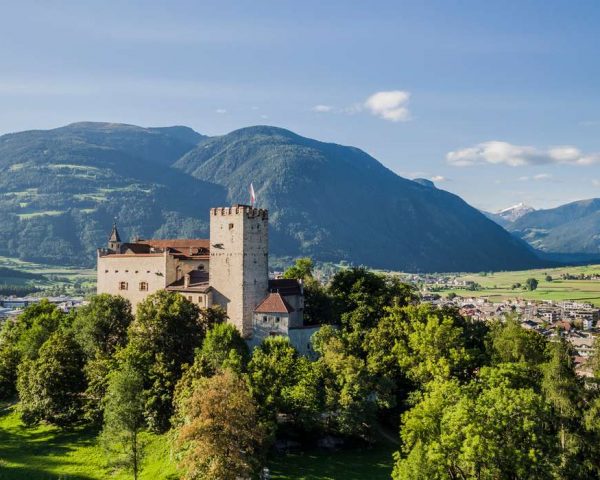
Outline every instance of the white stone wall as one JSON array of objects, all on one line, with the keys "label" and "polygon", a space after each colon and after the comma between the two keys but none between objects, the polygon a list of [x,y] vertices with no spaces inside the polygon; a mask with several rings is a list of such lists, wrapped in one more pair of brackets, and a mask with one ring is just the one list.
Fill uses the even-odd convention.
[{"label": "white stone wall", "polygon": [[213,302],[225,308],[230,320],[240,331],[244,337],[252,336],[254,308],[266,297],[268,290],[268,217],[266,211],[241,206],[237,207],[211,209],[210,220],[210,272],[209,281],[214,290]]},{"label": "white stone wall", "polygon": [[[148,295],[166,287],[167,263],[168,259],[166,254],[141,254],[136,255],[112,255],[98,256],[97,269],[97,293],[105,293],[122,296],[130,301],[134,312],[138,303],[144,300]],[[149,290],[140,290],[140,282],[146,282]],[[120,289],[120,282],[127,282],[127,290]]]}]

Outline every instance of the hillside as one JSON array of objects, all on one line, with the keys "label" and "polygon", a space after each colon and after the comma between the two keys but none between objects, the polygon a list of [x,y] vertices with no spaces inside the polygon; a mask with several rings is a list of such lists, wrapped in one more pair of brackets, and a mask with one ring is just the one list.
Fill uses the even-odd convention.
[{"label": "hillside", "polygon": [[500,227],[453,194],[399,177],[360,149],[307,139],[281,128],[258,126],[238,130],[226,135],[206,140],[175,163],[176,167],[202,180],[222,185],[226,189],[229,203],[247,199],[248,184],[252,181],[256,190],[259,206],[269,208],[271,224],[271,248],[275,255],[309,255],[322,260],[336,260],[343,259],[376,267],[393,269],[438,271],[510,269],[536,265],[540,262],[530,250]]},{"label": "hillside", "polygon": [[79,123],[47,131],[28,131],[0,136],[0,255],[47,263],[81,265],[94,265],[96,247],[105,243],[107,231],[115,217],[127,234],[145,236],[203,236],[207,234],[207,218],[197,215],[224,200],[224,192],[220,187],[194,179],[170,167],[171,163],[197,145],[204,137],[185,127],[147,129],[128,125],[89,123]]},{"label": "hillside", "polygon": [[540,210],[527,213],[508,225],[507,228],[541,251],[566,254],[585,254],[600,257],[600,199],[588,199],[567,204],[552,209]]},{"label": "hillside", "polygon": [[309,255],[327,261],[345,260],[381,268],[425,271],[440,270],[472,271],[527,268],[539,265],[539,260],[526,246],[456,196],[423,182],[419,183],[399,177],[363,151],[356,148],[318,142],[275,127],[249,127],[218,137],[207,138],[186,127],[146,128],[129,125],[85,122],[45,131],[28,131],[0,136],[0,255],[53,264],[94,265],[96,246],[103,245],[114,217],[126,237],[200,237],[208,235],[208,210],[212,206],[248,201],[248,184],[254,181],[259,206],[270,208],[272,254],[279,256]]}]

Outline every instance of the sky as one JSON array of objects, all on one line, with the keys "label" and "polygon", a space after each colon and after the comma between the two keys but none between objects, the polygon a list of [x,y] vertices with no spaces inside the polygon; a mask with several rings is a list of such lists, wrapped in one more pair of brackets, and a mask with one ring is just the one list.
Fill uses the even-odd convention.
[{"label": "sky", "polygon": [[493,211],[521,202],[537,208],[548,208],[580,199],[600,196],[600,3],[596,0],[396,1],[303,0],[183,1],[12,1],[0,0],[0,133],[51,128],[78,121],[107,121],[149,126],[186,125],[206,135],[218,135],[250,125],[265,124],[287,128],[307,137],[362,148],[400,176],[432,179],[438,187],[457,194],[476,207]]}]

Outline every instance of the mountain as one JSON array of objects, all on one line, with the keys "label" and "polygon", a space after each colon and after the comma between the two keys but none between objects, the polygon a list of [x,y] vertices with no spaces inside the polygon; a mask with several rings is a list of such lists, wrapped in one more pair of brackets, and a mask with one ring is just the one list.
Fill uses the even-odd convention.
[{"label": "mountain", "polygon": [[94,265],[96,247],[105,243],[108,229],[115,217],[121,227],[131,235],[152,236],[205,236],[208,232],[208,219],[198,214],[225,200],[225,192],[221,187],[194,179],[169,165],[196,146],[204,137],[185,127],[145,128],[129,125],[85,122],[50,130],[28,131],[0,136],[0,254],[40,262],[60,264]]},{"label": "mountain", "polygon": [[260,207],[270,208],[272,254],[281,257],[308,255],[323,261],[345,260],[374,267],[418,271],[472,271],[528,268],[543,264],[530,248],[454,195],[427,184],[401,178],[360,149],[312,140],[279,128],[263,126],[244,128],[219,137],[206,137],[186,127],[144,128],[131,125],[83,122],[51,130],[28,131],[0,136],[0,255],[56,264],[94,265],[96,247],[104,244],[114,217],[125,237],[207,237],[209,207],[248,201],[248,184],[253,181]]},{"label": "mountain", "polygon": [[226,189],[229,203],[247,199],[248,185],[253,182],[259,206],[270,209],[271,247],[275,255],[308,255],[323,260],[347,260],[376,267],[417,271],[439,271],[516,269],[541,265],[540,261],[528,247],[454,194],[399,177],[360,149],[305,138],[284,129],[265,126],[257,126],[238,130],[226,135],[208,139],[182,157],[173,165],[198,179],[220,185]]},{"label": "mountain", "polygon": [[520,203],[513,206],[506,208],[494,213],[490,212],[482,211],[483,214],[503,227],[506,228],[512,223],[522,216],[534,211],[535,209],[522,203]]},{"label": "mountain", "polygon": [[508,229],[541,251],[556,254],[567,254],[572,258],[576,254],[586,258],[593,257],[597,259],[600,258],[600,198],[577,201],[551,209],[532,211],[520,217],[509,225]]}]

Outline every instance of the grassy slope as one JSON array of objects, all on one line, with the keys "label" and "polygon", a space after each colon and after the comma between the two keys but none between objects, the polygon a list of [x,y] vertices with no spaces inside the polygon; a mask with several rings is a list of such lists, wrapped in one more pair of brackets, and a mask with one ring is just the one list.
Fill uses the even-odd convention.
[{"label": "grassy slope", "polygon": [[[561,280],[560,275],[566,273],[576,275],[582,273],[587,274],[600,273],[600,264],[580,267],[567,267],[510,272],[500,272],[488,274],[484,276],[480,274],[466,274],[461,276],[462,279],[475,281],[483,287],[481,291],[472,292],[459,289],[451,290],[462,296],[486,296],[495,301],[516,297],[520,298],[542,300],[581,300],[600,306],[600,281],[588,280]],[[520,290],[512,290],[511,285],[518,283],[524,284],[527,279],[533,277],[539,281],[538,289],[532,292]],[[550,282],[545,281],[546,274],[552,276],[554,280]]]},{"label": "grassy slope", "polygon": [[[132,477],[123,472],[112,472],[106,468],[104,452],[97,444],[94,431],[78,429],[71,431],[62,431],[54,427],[44,426],[29,428],[23,426],[13,406],[2,408],[0,420],[0,480],[14,480],[26,478],[30,480],[71,479],[85,480],[110,478],[117,480],[124,480]],[[170,453],[165,438],[157,436],[148,436],[148,454],[141,480],[177,478],[174,466],[170,460]]]},{"label": "grassy slope", "polygon": [[[0,409],[0,480],[47,480],[56,479],[99,480],[103,479],[126,480],[132,477],[124,472],[114,472],[106,469],[104,452],[96,442],[95,432],[81,429],[62,431],[54,427],[44,426],[29,428],[22,425],[14,406],[2,405]],[[392,464],[392,451],[397,448],[388,443],[371,450],[342,452],[333,454],[315,453],[303,455],[290,455],[275,457],[269,462],[273,480],[329,480],[390,479]],[[169,480],[178,478],[167,438],[163,436],[148,435],[148,445],[147,454],[140,480]]]}]

